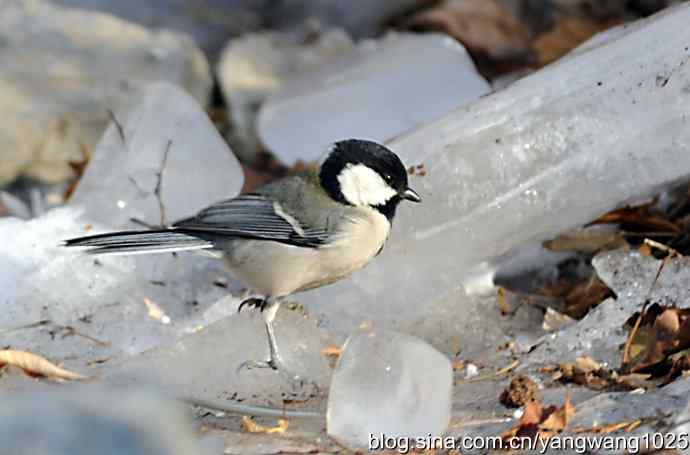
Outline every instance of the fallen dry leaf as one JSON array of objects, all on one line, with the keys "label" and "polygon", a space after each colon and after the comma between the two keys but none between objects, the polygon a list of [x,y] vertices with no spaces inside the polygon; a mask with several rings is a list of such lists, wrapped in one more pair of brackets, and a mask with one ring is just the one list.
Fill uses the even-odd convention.
[{"label": "fallen dry leaf", "polygon": [[26,351],[10,350],[0,350],[0,366],[9,365],[15,366],[21,369],[30,375],[60,380],[73,381],[86,380],[88,377],[62,368],[52,363],[46,359],[38,355]]},{"label": "fallen dry leaf", "polygon": [[466,368],[466,364],[464,361],[459,359],[456,359],[451,362],[451,366],[453,371],[462,371]]},{"label": "fallen dry leaf", "polygon": [[633,428],[640,425],[639,424],[643,421],[639,420],[633,421],[625,421],[612,424],[604,425],[599,425],[591,427],[580,427],[573,429],[573,433],[584,433],[607,434],[612,433],[621,430],[625,430],[629,432],[629,428]]},{"label": "fallen dry leaf", "polygon": [[557,433],[563,431],[575,414],[575,409],[571,402],[569,394],[566,394],[564,405],[560,407],[554,406],[545,407],[537,400],[531,401],[525,406],[523,414],[519,421],[511,428],[505,431],[501,434],[501,438],[506,441],[516,437],[525,437],[545,439],[549,439]]},{"label": "fallen dry leaf", "polygon": [[540,67],[556,60],[564,55],[597,33],[618,24],[620,21],[612,21],[600,22],[586,19],[575,16],[568,16],[558,20],[553,28],[537,37],[533,43],[533,47],[536,52]]},{"label": "fallen dry leaf", "polygon": [[649,374],[635,373],[628,374],[617,376],[615,383],[627,389],[632,390],[643,388],[644,389],[648,389],[656,387],[656,383],[650,380],[653,377]]},{"label": "fallen dry leaf", "polygon": [[576,321],[574,319],[567,315],[559,312],[550,307],[546,309],[546,310],[542,324],[542,328],[546,331],[551,332],[560,330]]},{"label": "fallen dry leaf", "polygon": [[540,423],[539,427],[541,431],[545,431],[557,433],[565,429],[570,421],[575,416],[575,409],[570,399],[569,395],[566,395],[565,401],[563,406],[555,410],[547,416],[544,421]]},{"label": "fallen dry leaf", "polygon": [[332,346],[328,347],[324,347],[321,351],[321,354],[327,357],[329,364],[330,368],[335,368],[338,360],[342,352],[342,348],[338,346]]},{"label": "fallen dry leaf", "polygon": [[660,214],[653,212],[652,205],[648,203],[638,206],[621,208],[608,213],[593,221],[590,225],[603,224],[619,224],[623,229],[638,232],[663,232],[677,234],[681,232],[680,227],[675,223],[666,219]]},{"label": "fallen dry leaf", "polygon": [[673,359],[670,370],[663,379],[661,385],[666,385],[672,382],[676,379],[681,376],[686,377],[690,374],[690,354],[686,354]]},{"label": "fallen dry leaf", "polygon": [[73,172],[75,177],[73,179],[65,189],[63,193],[63,198],[66,202],[70,197],[78,185],[91,159],[92,154],[89,147],[85,144],[80,144],[80,149],[82,156],[80,160],[76,161],[71,161],[68,163]]},{"label": "fallen dry leaf", "polygon": [[285,419],[279,419],[277,425],[274,427],[267,427],[259,424],[253,421],[251,417],[247,416],[243,416],[241,420],[241,425],[244,430],[250,433],[263,433],[267,434],[280,433],[284,433],[287,429],[289,425],[288,421]]},{"label": "fallen dry leaf", "polygon": [[329,347],[325,347],[321,350],[321,354],[330,357],[339,357],[342,352],[342,348],[338,346],[327,346]]},{"label": "fallen dry leaf", "polygon": [[146,305],[148,312],[148,316],[154,319],[159,321],[164,324],[168,324],[171,322],[170,317],[166,315],[162,308],[157,304],[148,298],[144,298],[144,304]]},{"label": "fallen dry leaf", "polygon": [[[507,62],[516,62],[518,66],[531,63],[533,54],[530,45],[530,35],[528,29],[499,2],[495,0],[446,0],[436,7],[419,12],[412,17],[407,24],[408,27],[419,30],[441,30],[461,42],[475,58],[487,59],[496,63]],[[515,69],[511,67],[504,70]]]},{"label": "fallen dry leaf", "polygon": [[586,254],[594,254],[604,250],[617,249],[628,245],[620,231],[604,231],[585,228],[568,232],[560,235],[554,239],[544,242],[543,245],[548,250],[556,252],[576,252]]},{"label": "fallen dry leaf", "polygon": [[581,319],[592,309],[608,298],[614,296],[613,291],[607,287],[605,283],[594,274],[588,279],[582,281],[574,286],[565,296],[565,306],[564,313],[569,316],[576,319]]},{"label": "fallen dry leaf", "polygon": [[423,164],[413,165],[415,166],[410,166],[407,170],[408,175],[412,176],[416,176],[423,177],[427,175],[427,172],[424,164],[422,163]]},{"label": "fallen dry leaf", "polygon": [[611,385],[609,372],[604,370],[598,362],[588,357],[578,357],[574,363],[564,363],[559,365],[555,370],[551,379],[566,383],[574,383],[579,385],[583,385],[595,390],[600,390]]},{"label": "fallen dry leaf", "polygon": [[[644,349],[637,357],[631,356],[632,362],[631,372],[638,372],[646,370],[655,365],[666,360],[670,355],[690,347],[690,309],[663,308],[663,311],[656,317],[650,329],[646,330],[639,330],[638,338],[643,337],[647,339]],[[636,344],[634,339],[632,345]]]}]

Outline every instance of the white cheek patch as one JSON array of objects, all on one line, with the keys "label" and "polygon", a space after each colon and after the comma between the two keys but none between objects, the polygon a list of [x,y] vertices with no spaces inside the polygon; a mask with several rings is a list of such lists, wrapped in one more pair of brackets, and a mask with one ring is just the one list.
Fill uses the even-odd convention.
[{"label": "white cheek patch", "polygon": [[383,205],[397,194],[396,190],[389,186],[381,176],[375,171],[365,165],[361,164],[351,165],[345,167],[338,176],[338,180],[341,192],[346,200],[351,204],[357,206],[374,206]]}]

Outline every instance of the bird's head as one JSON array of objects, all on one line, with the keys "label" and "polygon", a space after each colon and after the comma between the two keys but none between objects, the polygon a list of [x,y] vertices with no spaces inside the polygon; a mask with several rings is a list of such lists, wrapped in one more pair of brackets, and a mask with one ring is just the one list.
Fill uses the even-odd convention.
[{"label": "bird's head", "polygon": [[394,217],[397,206],[402,200],[421,202],[421,198],[413,189],[409,188],[406,169],[397,155],[384,146],[372,141],[352,139],[335,142],[321,167],[319,176],[321,185],[332,199],[345,204],[355,206],[368,206],[381,212],[390,220]]}]

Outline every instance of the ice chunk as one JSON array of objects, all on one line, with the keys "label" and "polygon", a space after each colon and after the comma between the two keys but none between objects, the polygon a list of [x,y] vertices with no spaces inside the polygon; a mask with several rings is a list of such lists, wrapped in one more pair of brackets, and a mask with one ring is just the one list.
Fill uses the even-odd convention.
[{"label": "ice chunk", "polygon": [[[329,394],[327,418],[327,430],[329,435],[338,441],[352,448],[370,448],[370,435],[392,437],[413,437],[440,436],[447,430],[450,419],[453,377],[450,362],[445,356],[423,341],[415,337],[394,332],[377,331],[353,334],[347,341],[334,373]],[[374,445],[374,449],[382,449]]]},{"label": "ice chunk", "polygon": [[[313,319],[283,307],[277,314],[275,325],[278,347],[288,369],[305,380],[305,388],[296,390],[285,380],[284,376],[270,369],[255,369],[238,371],[238,367],[247,360],[263,360],[268,358],[268,344],[260,312],[244,312],[240,315],[226,318],[166,346],[161,346],[124,360],[117,365],[109,367],[109,372],[104,378],[105,382],[121,385],[153,384],[174,396],[183,396],[209,400],[235,400],[244,401],[250,398],[260,398],[262,404],[280,402],[286,395],[280,394],[293,393],[307,399],[315,391],[309,384],[318,384],[322,389],[327,385],[330,372],[327,362],[321,351],[324,346],[324,335]],[[316,405],[310,401],[310,408]]]},{"label": "ice chunk", "polygon": [[233,128],[230,139],[236,152],[247,161],[254,159],[257,151],[261,149],[256,133],[255,121],[258,109],[267,96],[280,90],[286,80],[313,70],[342,54],[350,52],[354,45],[348,34],[338,28],[321,33],[315,40],[307,42],[300,40],[292,34],[280,32],[270,32],[251,34],[232,40],[223,52],[217,71],[219,80],[223,94],[229,106]]},{"label": "ice chunk", "polygon": [[[241,287],[237,282],[227,280],[228,273],[219,260],[190,253],[95,258],[58,246],[65,239],[121,228],[136,227],[129,221],[133,216],[151,224],[161,223],[160,210],[155,194],[160,172],[162,176],[161,194],[168,221],[191,215],[208,204],[237,194],[244,180],[237,161],[193,98],[171,84],[158,82],[147,89],[140,106],[111,125],[94,155],[70,203],[72,207],[49,212],[45,216],[26,222],[13,219],[0,219],[0,233],[13,241],[0,245],[0,261],[7,269],[2,275],[0,329],[10,330],[7,342],[60,360],[71,357],[83,363],[137,353],[175,340],[235,312],[240,301]],[[228,288],[214,285],[221,278]],[[61,337],[59,344],[52,340],[57,336]]]},{"label": "ice chunk", "polygon": [[167,223],[195,214],[209,204],[237,195],[243,183],[243,174],[238,162],[208,118],[194,99],[175,86],[165,83],[156,83],[147,88],[139,105],[108,128],[71,199],[70,204],[85,207],[87,219],[116,228],[135,227],[129,219],[136,218],[152,225],[161,224],[161,212],[155,192],[159,182]]},{"label": "ice chunk", "polygon": [[184,87],[203,104],[207,104],[211,86],[210,72],[205,57],[189,38],[168,32],[151,32],[138,25],[103,14],[66,9],[41,0],[5,0],[0,3],[0,108],[4,119],[0,127],[0,148],[4,151],[0,163],[0,184],[12,181],[20,172],[53,183],[73,175],[68,161],[79,161],[96,142],[109,122],[108,109],[120,113],[140,99],[144,85],[160,80],[176,83]]},{"label": "ice chunk", "polygon": [[262,142],[286,164],[291,164],[300,159],[309,161],[319,158],[325,151],[329,143],[349,137],[365,138],[382,142],[393,138],[410,129],[440,117],[458,106],[474,100],[491,91],[488,83],[478,74],[472,61],[462,45],[447,36],[437,35],[390,34],[381,41],[365,41],[353,52],[287,83],[277,94],[270,97],[259,110],[258,131]]},{"label": "ice chunk", "polygon": [[134,455],[186,455],[199,454],[198,447],[191,430],[191,422],[184,415],[180,406],[157,398],[148,391],[83,387],[78,390],[22,393],[4,391],[1,395],[3,404],[0,410],[0,436],[4,440],[2,452],[9,454],[27,453],[46,455],[91,455],[97,453],[107,455],[123,454]]},{"label": "ice chunk", "polygon": [[[60,246],[61,241],[82,231],[85,221],[75,209],[64,208],[48,212],[45,216],[28,221],[9,218],[0,218],[0,237],[13,240],[0,244],[0,328],[4,342],[16,348],[34,351],[59,362],[69,359],[72,366],[79,368],[95,360],[111,360],[122,355],[134,354],[197,331],[217,320],[235,313],[240,300],[241,289],[231,281],[227,289],[214,286],[214,281],[226,275],[221,261],[182,253],[175,258],[170,255],[94,258]],[[102,227],[95,225],[92,231],[103,231]]]},{"label": "ice chunk", "polygon": [[536,72],[503,89],[389,144],[410,165],[423,165],[425,174],[410,176],[410,184],[424,199],[421,204],[402,204],[383,252],[366,268],[349,279],[304,295],[300,301],[325,314],[325,320],[337,324],[361,319],[388,320],[393,327],[403,320],[425,319],[431,301],[445,301],[463,317],[467,299],[459,289],[468,278],[483,273],[491,274],[496,266],[520,248],[539,243],[569,229],[580,226],[628,200],[653,193],[670,184],[690,177],[690,130],[687,126],[687,106],[690,99],[690,27],[690,5],[684,4],[668,12],[647,19],[630,33]]}]

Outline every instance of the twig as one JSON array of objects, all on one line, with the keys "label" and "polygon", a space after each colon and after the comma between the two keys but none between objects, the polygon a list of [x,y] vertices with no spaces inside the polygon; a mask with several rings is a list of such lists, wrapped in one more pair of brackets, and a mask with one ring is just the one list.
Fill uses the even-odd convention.
[{"label": "twig", "polygon": [[158,226],[151,224],[139,219],[139,218],[132,217],[131,219],[130,217],[130,222],[152,230],[160,228],[160,226]]},{"label": "twig", "polygon": [[160,214],[160,224],[163,229],[168,226],[165,208],[161,195],[163,179],[163,173],[167,164],[168,157],[172,144],[172,140],[168,140],[163,156],[159,170],[157,174],[157,181],[156,185],[154,189],[154,194],[158,202]]},{"label": "twig", "polygon": [[130,176],[128,176],[128,181],[133,184],[133,185],[137,190],[139,192],[139,196],[143,198],[144,197],[148,195],[148,192],[141,187],[134,177]]},{"label": "twig", "polygon": [[34,328],[50,324],[52,322],[49,320],[42,320],[32,323],[23,325],[4,329],[0,329],[0,334],[8,333],[21,330]]},{"label": "twig", "polygon": [[668,260],[677,255],[680,256],[680,253],[673,249],[664,245],[649,239],[645,239],[644,243],[651,246],[667,251],[669,253],[662,261],[658,269],[654,279],[649,289],[641,310],[632,329],[629,334],[624,347],[622,362],[622,367],[628,365],[630,361],[630,350],[634,339],[640,327],[642,319],[650,302],[651,295],[666,264]]},{"label": "twig", "polygon": [[188,397],[180,397],[181,401],[192,405],[214,410],[243,415],[250,415],[258,417],[293,418],[314,419],[322,419],[326,417],[324,413],[312,411],[290,411],[260,406],[248,405],[218,400],[207,400]]},{"label": "twig", "polygon": [[64,338],[71,336],[77,336],[85,339],[95,343],[103,347],[111,347],[111,342],[102,341],[91,336],[82,333],[70,326],[62,326],[61,328],[66,332],[61,336]]},{"label": "twig", "polygon": [[125,146],[127,145],[123,126],[122,125],[117,118],[115,114],[111,109],[107,109],[107,111],[111,119],[116,126],[117,130],[122,142]]}]

